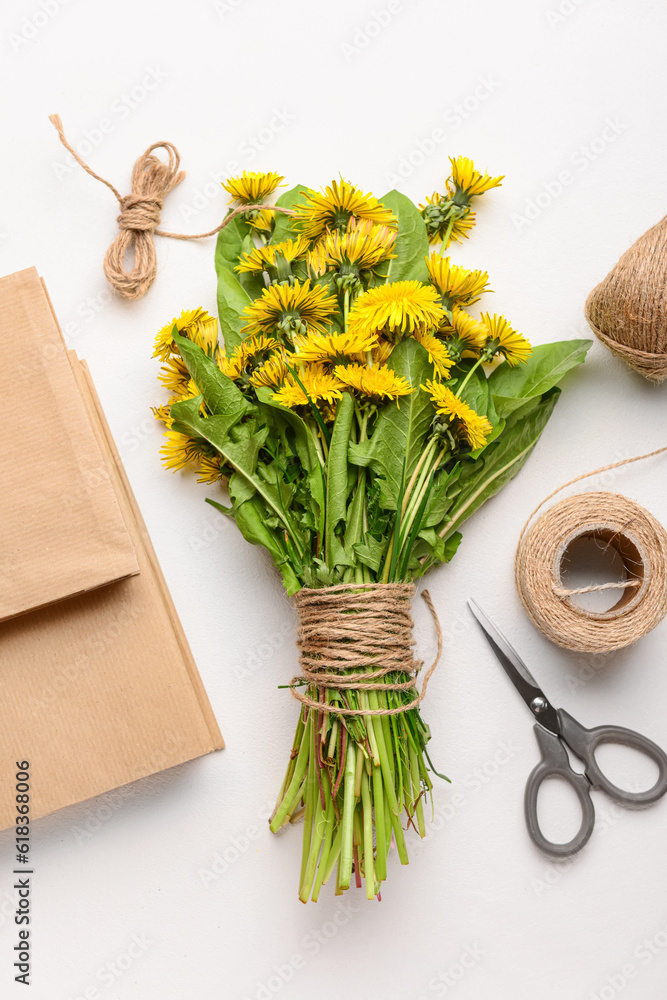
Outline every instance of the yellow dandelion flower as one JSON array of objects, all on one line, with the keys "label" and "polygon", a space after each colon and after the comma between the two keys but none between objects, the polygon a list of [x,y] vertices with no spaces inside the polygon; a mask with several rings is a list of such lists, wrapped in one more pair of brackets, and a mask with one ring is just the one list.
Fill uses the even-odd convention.
[{"label": "yellow dandelion flower", "polygon": [[279,354],[274,354],[256,369],[249,379],[250,384],[256,388],[265,387],[270,387],[275,388],[285,381],[289,373],[283,356]]},{"label": "yellow dandelion flower", "polygon": [[454,364],[454,360],[450,355],[445,343],[431,333],[417,332],[415,338],[426,350],[437,374],[442,377],[447,378],[450,370]]},{"label": "yellow dandelion flower", "polygon": [[181,397],[186,389],[190,380],[190,374],[183,360],[180,355],[176,355],[169,356],[161,367],[158,378],[164,387],[174,396]]},{"label": "yellow dandelion flower", "polygon": [[306,258],[308,271],[313,279],[320,277],[326,273],[327,269],[327,259],[325,247],[325,241],[323,238],[312,246]]},{"label": "yellow dandelion flower", "polygon": [[377,344],[377,334],[349,332],[322,334],[313,331],[305,337],[297,337],[294,341],[296,356],[300,361],[315,362],[333,362],[357,354],[363,354],[367,351],[372,351]]},{"label": "yellow dandelion flower", "polygon": [[296,219],[295,223],[309,239],[315,240],[330,229],[346,229],[350,218],[367,219],[374,223],[395,227],[397,222],[391,211],[387,209],[373,196],[364,194],[359,188],[345,180],[334,181],[322,193],[311,190],[304,192],[302,196],[305,201],[295,206]]},{"label": "yellow dandelion flower", "polygon": [[464,435],[474,450],[483,447],[492,431],[493,427],[486,416],[480,415],[462,399],[446,386],[441,383],[430,380],[420,387],[428,392],[435,406],[438,413],[449,417],[451,421],[457,421]]},{"label": "yellow dandelion flower", "polygon": [[153,357],[158,357],[165,362],[171,353],[176,351],[172,337],[174,325],[179,333],[198,345],[211,357],[218,343],[217,329],[217,320],[201,307],[194,310],[184,310],[179,317],[175,318],[158,332],[155,341]]},{"label": "yellow dandelion flower", "polygon": [[151,411],[156,419],[164,423],[168,427],[170,427],[173,421],[170,415],[170,410],[168,405],[160,405],[158,406],[151,407]]},{"label": "yellow dandelion flower", "polygon": [[486,327],[463,310],[456,307],[452,310],[452,324],[443,331],[444,336],[457,338],[461,343],[463,350],[478,351],[483,348],[489,335]]},{"label": "yellow dandelion flower", "polygon": [[260,202],[277,189],[285,177],[275,172],[257,172],[244,170],[241,175],[229,179],[221,184],[231,196],[230,202],[236,201],[242,204],[255,204]]},{"label": "yellow dandelion flower", "polygon": [[503,316],[495,314],[491,317],[488,313],[483,313],[481,319],[487,331],[488,342],[487,349],[491,355],[497,353],[502,354],[509,365],[513,367],[521,363],[525,363],[532,354],[532,348],[528,340],[512,328],[509,323]]},{"label": "yellow dandelion flower", "polygon": [[427,267],[432,281],[447,303],[448,308],[452,309],[454,305],[469,305],[478,300],[483,292],[487,291],[488,273],[480,270],[469,270],[458,265],[452,264],[449,257],[441,257],[438,252],[433,252],[426,260]]},{"label": "yellow dandelion flower", "polygon": [[419,205],[420,211],[425,220],[430,243],[441,241],[449,230],[449,239],[461,243],[464,238],[469,238],[470,231],[474,228],[476,217],[475,211],[468,209],[464,216],[455,218],[450,229],[449,224],[449,211],[452,205],[452,201],[449,195],[442,195],[435,191],[431,196],[426,196],[425,203]]},{"label": "yellow dandelion flower", "polygon": [[248,337],[234,350],[230,356],[220,359],[219,366],[224,375],[232,379],[238,379],[250,363],[262,355],[266,355],[280,346],[279,341],[274,338],[265,336],[261,335]]},{"label": "yellow dandelion flower", "polygon": [[307,278],[305,282],[295,281],[291,284],[284,283],[271,285],[250,305],[245,309],[243,316],[247,321],[241,332],[261,334],[272,331],[277,327],[287,332],[293,332],[305,334],[309,329],[324,333],[326,321],[337,311],[337,301],[335,296],[328,293],[325,287],[321,285],[312,286]]},{"label": "yellow dandelion flower", "polygon": [[414,389],[405,378],[396,375],[394,371],[386,366],[370,366],[359,364],[337,365],[334,372],[342,382],[364,395],[375,397],[379,399],[397,399],[402,396],[412,393]]},{"label": "yellow dandelion flower", "polygon": [[286,261],[290,263],[294,260],[304,258],[309,250],[309,242],[303,236],[296,239],[255,247],[252,251],[242,254],[239,263],[234,269],[238,272],[245,272],[259,274],[275,266],[277,253]]},{"label": "yellow dandelion flower", "polygon": [[385,225],[377,225],[368,219],[351,220],[346,232],[335,231],[326,235],[324,239],[323,253],[327,264],[336,268],[352,268],[356,274],[362,270],[373,270],[379,264],[396,256],[392,251],[397,237],[397,232]]},{"label": "yellow dandelion flower", "polygon": [[342,397],[343,384],[335,375],[330,373],[323,364],[309,364],[302,367],[298,372],[298,377],[301,385],[290,375],[284,385],[273,395],[273,399],[285,406],[292,407],[309,405],[309,401],[314,403],[321,399],[330,404]]},{"label": "yellow dandelion flower", "polygon": [[160,450],[161,459],[165,468],[176,471],[198,460],[201,455],[200,445],[197,441],[187,435],[171,429],[167,429],[164,434],[165,440]]},{"label": "yellow dandelion flower", "polygon": [[450,158],[452,170],[450,181],[454,188],[453,195],[459,191],[463,192],[468,198],[482,194],[490,189],[501,185],[504,175],[492,177],[486,173],[482,173],[476,169],[472,160],[465,157]]},{"label": "yellow dandelion flower", "polygon": [[[384,338],[379,338],[376,346],[372,348],[371,353],[372,364],[377,366],[386,364],[393,350],[396,345],[390,341]],[[367,352],[350,355],[352,361],[364,364],[368,362]]]},{"label": "yellow dandelion flower", "polygon": [[197,477],[197,482],[212,484],[224,478],[221,467],[221,455],[201,455],[199,458],[199,473]]},{"label": "yellow dandelion flower", "polygon": [[399,281],[378,286],[363,293],[356,299],[349,313],[349,328],[351,332],[368,334],[383,332],[388,339],[396,341],[419,330],[426,330],[438,327],[445,317],[445,312],[439,302],[437,293],[435,289],[418,281]]},{"label": "yellow dandelion flower", "polygon": [[255,212],[251,212],[245,215],[245,219],[252,228],[258,232],[267,235],[272,232],[275,219],[276,213],[267,209],[263,209]]},{"label": "yellow dandelion flower", "polygon": [[175,390],[169,402],[170,404],[176,402],[196,397],[200,394],[199,390],[193,380],[190,377],[187,382]]}]

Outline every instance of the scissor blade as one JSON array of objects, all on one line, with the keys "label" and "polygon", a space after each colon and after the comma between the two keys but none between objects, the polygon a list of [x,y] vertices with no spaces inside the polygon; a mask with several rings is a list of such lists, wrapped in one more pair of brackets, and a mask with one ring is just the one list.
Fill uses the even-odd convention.
[{"label": "scissor blade", "polygon": [[474,600],[470,599],[468,603],[484,634],[505,671],[535,718],[543,727],[556,735],[560,735],[560,725],[557,712],[551,705],[525,664],[499,630],[488,618]]}]

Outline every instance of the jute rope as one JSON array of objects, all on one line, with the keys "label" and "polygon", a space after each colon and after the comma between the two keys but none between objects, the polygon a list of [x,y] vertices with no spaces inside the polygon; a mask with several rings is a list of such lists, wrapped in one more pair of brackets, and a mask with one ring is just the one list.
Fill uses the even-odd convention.
[{"label": "jute rope", "polygon": [[598,323],[604,323],[607,318],[600,305],[600,286],[596,286],[587,298],[585,306],[585,316],[591,328],[603,345],[649,381],[655,383],[660,383],[667,379],[667,353],[654,353],[621,342],[610,336],[601,329]]},{"label": "jute rope", "polygon": [[[238,215],[260,209],[291,215],[294,211],[281,207],[262,204],[243,205],[228,213],[222,223],[210,231],[199,234],[179,234],[160,229],[160,216],[166,195],[184,179],[186,173],[180,170],[180,153],[171,142],[161,141],[150,146],[136,161],[131,176],[131,194],[124,196],[109,182],[89,167],[67,141],[60,117],[54,114],[49,118],[56,129],[63,145],[88,174],[107,186],[118,200],[121,211],[117,218],[119,232],[107,250],[104,259],[104,272],[112,287],[124,297],[133,300],[143,296],[155,279],[157,272],[157,259],[154,236],[183,240],[201,239],[214,235],[224,228]],[[126,256],[133,251],[134,260],[131,269],[127,267]],[[163,149],[167,155],[166,164],[154,153]]]},{"label": "jute rope", "polygon": [[622,256],[608,275],[589,295],[585,307],[585,315],[595,334],[607,348],[650,381],[657,383],[667,379],[667,215],[637,240]]},{"label": "jute rope", "polygon": [[[301,676],[293,678],[290,686],[292,694],[298,701],[317,711],[349,716],[393,715],[415,708],[422,700],[442,652],[442,634],[438,618],[428,591],[423,591],[422,596],[433,616],[438,638],[437,656],[424,677],[421,690],[412,700],[394,709],[348,708],[314,699],[298,690],[296,684],[317,688],[321,694],[328,689],[340,691],[408,691],[416,688],[418,674],[423,664],[413,658],[414,630],[411,606],[416,587],[412,584],[360,584],[354,583],[317,589],[303,588],[293,598],[299,617],[297,645],[300,651]],[[394,679],[380,680],[394,674]]]},{"label": "jute rope", "polygon": [[[653,516],[637,503],[619,494],[600,491],[576,495],[561,501],[550,508],[528,529],[534,515],[556,493],[581,479],[667,451],[667,446],[647,454],[620,461],[574,478],[547,496],[531,514],[521,533],[515,557],[515,582],[520,599],[529,617],[545,636],[564,648],[582,652],[606,652],[628,646],[655,627],[667,615],[667,532]],[[570,545],[579,538],[593,538],[603,547],[610,547],[619,553],[627,578],[617,582],[570,589],[563,586],[562,573]],[[617,588],[622,591],[619,601],[607,612],[594,612],[583,607],[571,598],[584,593]]]}]

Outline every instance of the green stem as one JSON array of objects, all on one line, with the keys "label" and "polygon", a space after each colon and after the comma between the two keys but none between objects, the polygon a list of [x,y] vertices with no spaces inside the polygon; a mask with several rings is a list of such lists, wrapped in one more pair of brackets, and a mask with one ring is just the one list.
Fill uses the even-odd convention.
[{"label": "green stem", "polygon": [[411,744],[409,748],[410,770],[411,772],[414,809],[417,817],[417,824],[420,837],[424,837],[426,833],[423,808],[423,803],[421,793],[421,785],[417,755]]},{"label": "green stem", "polygon": [[364,873],[366,888],[366,896],[369,900],[375,898],[375,881],[373,851],[373,818],[368,775],[364,769],[361,785],[361,795],[363,815],[363,839]]},{"label": "green stem", "polygon": [[[385,804],[383,790],[383,781],[381,767],[373,767],[373,799],[376,835],[376,855],[375,874],[378,882],[384,881],[387,876],[387,842],[385,824]],[[374,734],[374,729],[372,725],[371,730]]]},{"label": "green stem", "polygon": [[270,823],[270,829],[274,834],[279,830],[288,814],[290,805],[302,783],[309,760],[312,728],[312,719],[310,714],[303,732],[300,747],[291,781],[283,798]]},{"label": "green stem", "polygon": [[443,527],[439,533],[440,537],[444,537],[459,520],[465,512],[493,481],[499,477],[530,451],[535,446],[535,440],[527,447],[504,466],[483,482],[479,487],[468,499],[462,506],[454,517]]},{"label": "green stem", "polygon": [[326,863],[324,867],[324,872],[322,880],[322,884],[326,884],[331,876],[340,856],[343,834],[343,826],[339,821],[336,831]]},{"label": "green stem", "polygon": [[305,795],[306,779],[305,777],[302,783],[289,806],[287,814],[282,825],[285,826],[293,817],[299,803]]},{"label": "green stem", "polygon": [[326,815],[326,822],[322,848],[322,853],[317,872],[311,898],[315,903],[318,899],[321,888],[324,883],[329,858],[332,848],[332,839],[335,816],[333,800],[329,797],[328,807]]},{"label": "green stem", "polygon": [[470,369],[460,385],[457,388],[457,395],[460,396],[463,390],[467,384],[470,378],[475,371],[483,361],[483,359],[481,356]]},{"label": "green stem", "polygon": [[[292,777],[301,743],[304,727],[304,723],[303,718],[304,714],[303,709],[299,715],[295,736],[288,766],[282,786],[277,800],[276,809],[277,809],[284,796]],[[276,810],[274,810],[273,816]]]},{"label": "green stem", "polygon": [[[303,885],[310,852],[311,841],[313,837],[313,827],[316,813],[321,807],[319,796],[319,791],[316,772],[317,764],[313,747],[310,754],[305,791],[305,809],[301,867],[299,885]],[[312,743],[314,738],[311,731],[308,741]]]},{"label": "green stem", "polygon": [[409,533],[416,513],[422,501],[426,487],[427,487],[432,473],[437,467],[443,457],[445,449],[443,448],[437,456],[434,462],[431,464],[430,460],[423,467],[417,486],[409,503],[401,528],[401,533],[399,541],[403,541]]},{"label": "green stem", "polygon": [[[331,798],[329,782],[326,772],[321,771],[321,779],[325,795],[326,808],[322,809],[317,788],[316,790],[318,806],[315,813],[312,836],[306,864],[300,886],[299,899],[306,904],[308,900],[315,876],[320,853],[327,831],[333,819],[333,804]],[[317,766],[316,761],[313,766]]]},{"label": "green stem", "polygon": [[342,828],[341,856],[339,868],[338,885],[340,889],[346,889],[350,887],[352,869],[353,853],[353,820],[355,808],[355,801],[354,790],[356,770],[356,746],[352,740],[348,738],[344,779],[344,793],[343,812],[341,820]]},{"label": "green stem", "polygon": [[405,514],[412,489],[425,461],[430,458],[433,451],[437,445],[437,439],[433,437],[422,453],[409,482],[405,492],[402,506],[401,515]]},{"label": "green stem", "polygon": [[[383,727],[383,716],[371,716],[379,749],[385,792],[390,808],[391,823],[395,835],[398,853],[402,864],[408,864],[408,855],[400,819],[400,810],[394,786],[394,777],[391,770]],[[372,707],[379,708],[376,690],[370,693]]]},{"label": "green stem", "polygon": [[439,255],[442,257],[449,244],[451,233],[455,220],[453,216],[452,216],[449,221],[447,229],[443,238],[439,252]]}]

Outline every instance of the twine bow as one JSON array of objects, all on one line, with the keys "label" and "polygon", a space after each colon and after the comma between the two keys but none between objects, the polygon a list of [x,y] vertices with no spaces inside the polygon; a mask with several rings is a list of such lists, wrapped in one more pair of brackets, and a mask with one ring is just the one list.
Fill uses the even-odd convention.
[{"label": "twine bow", "polygon": [[[131,193],[124,196],[107,180],[99,175],[88,166],[67,141],[60,117],[55,114],[49,117],[63,145],[88,174],[107,186],[115,195],[121,210],[117,218],[119,232],[106,251],[103,264],[105,276],[114,289],[125,298],[132,300],[142,297],[152,284],[157,274],[157,257],[153,236],[184,240],[200,239],[214,235],[229,224],[237,215],[261,209],[291,215],[294,211],[278,206],[252,204],[241,206],[228,213],[221,224],[208,232],[199,234],[182,234],[169,232],[159,229],[165,196],[183,180],[185,172],[180,170],[180,155],[176,145],[166,141],[155,142],[135,162],[131,177]],[[158,150],[165,150],[167,157],[166,164],[154,153]],[[126,264],[127,253],[133,253],[133,263],[130,269]]]}]

